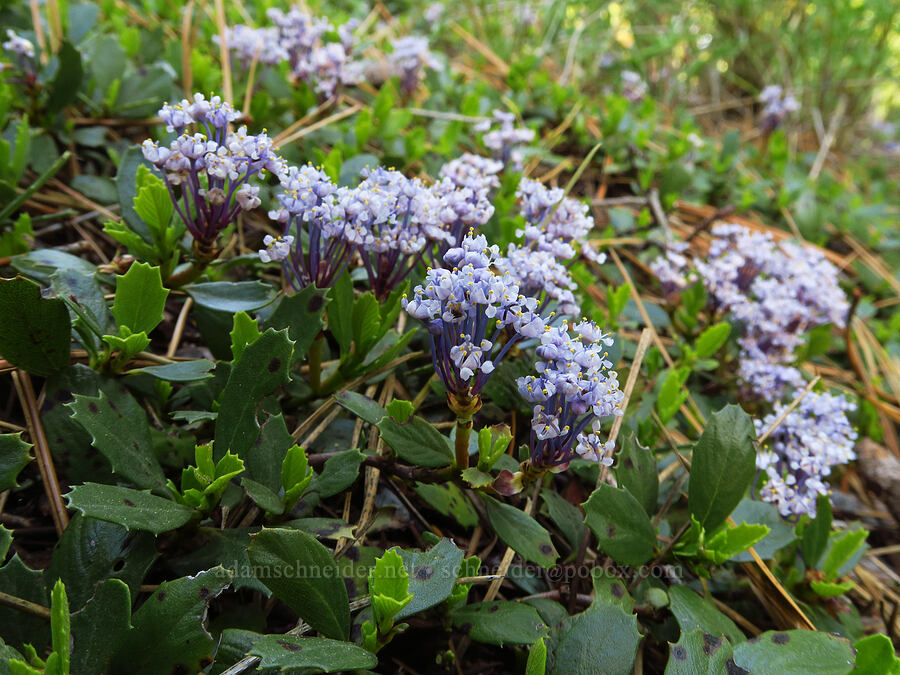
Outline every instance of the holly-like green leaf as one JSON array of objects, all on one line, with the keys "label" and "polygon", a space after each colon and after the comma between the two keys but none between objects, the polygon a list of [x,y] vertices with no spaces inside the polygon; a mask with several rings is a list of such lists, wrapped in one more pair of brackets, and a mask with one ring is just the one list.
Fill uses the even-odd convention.
[{"label": "holly-like green leaf", "polygon": [[379,632],[386,635],[391,629],[394,619],[398,614],[413,598],[413,594],[409,592],[410,575],[405,568],[403,559],[397,549],[389,549],[381,557],[376,559],[375,566],[369,571],[368,582],[369,595],[372,601],[373,617]]},{"label": "holly-like green leaf", "polygon": [[231,584],[232,573],[220,566],[195,575],[161,583],[153,595],[144,602],[132,618],[133,627],[122,642],[111,667],[111,672],[126,672],[136,674],[155,674],[180,670],[193,673],[201,671],[212,659],[214,641],[206,626],[206,619],[209,603]]},{"label": "holly-like green leaf", "polygon": [[669,659],[665,671],[665,675],[719,675],[723,673],[730,672],[726,664],[732,657],[733,650],[730,642],[722,636],[718,636],[696,629],[689,632],[682,632],[679,641],[669,645]]},{"label": "holly-like green leaf", "polygon": [[450,615],[453,626],[465,632],[474,640],[488,644],[501,645],[509,644],[530,645],[548,634],[548,628],[536,610],[529,605],[515,602],[497,601],[476,603],[454,610]]},{"label": "holly-like green leaf", "polygon": [[51,592],[51,636],[53,652],[47,660],[47,672],[56,672],[62,674],[68,674],[70,666],[70,649],[71,623],[68,600],[63,582],[57,579]]},{"label": "holly-like green leaf", "polygon": [[127,327],[132,333],[149,333],[162,321],[165,302],[169,292],[163,285],[159,268],[148,264],[135,262],[130,267],[126,274],[117,276],[116,291],[112,312],[119,325]]},{"label": "holly-like green leaf", "polygon": [[[796,539],[794,528],[785,523],[774,504],[759,501],[748,498],[744,498],[738,505],[732,514],[732,519],[737,523],[757,523],[767,526],[770,531],[762,540],[753,545],[755,552],[764,560],[772,559],[776,552]],[[754,559],[748,550],[736,555],[732,559],[738,562],[749,562]]]},{"label": "holly-like green leaf", "polygon": [[404,566],[409,576],[408,590],[413,596],[412,601],[405,605],[396,616],[398,620],[426,610],[439,604],[448,598],[453,591],[464,554],[451,540],[444,538],[429,550],[425,552],[400,551]]},{"label": "holly-like green leaf", "polygon": [[750,486],[756,474],[755,430],[750,416],[737,405],[729,405],[712,414],[693,452],[689,493],[689,505],[691,513],[708,533],[721,525],[734,510]]},{"label": "holly-like green leaf", "polygon": [[875,634],[858,640],[854,645],[856,652],[855,668],[852,672],[853,675],[864,675],[875,674],[896,675],[900,670],[900,660],[896,656],[890,638],[883,634]]},{"label": "holly-like green leaf", "polygon": [[553,653],[553,664],[551,674],[566,675],[573,673],[605,673],[611,675],[627,675],[631,673],[640,638],[635,615],[627,613],[618,605],[595,604],[583,613],[567,618],[555,632],[558,636]]},{"label": "holly-like green leaf", "polygon": [[17,477],[20,472],[31,460],[30,451],[32,445],[21,440],[21,432],[14,434],[0,434],[0,492],[17,486]]},{"label": "holly-like green leaf", "polygon": [[696,340],[694,349],[698,358],[706,358],[710,357],[718,351],[725,343],[728,339],[732,327],[727,322],[721,322],[705,329]]},{"label": "holly-like green leaf", "polygon": [[599,485],[583,507],[585,514],[584,521],[594,533],[597,538],[599,549],[611,556],[616,562],[627,565],[641,565],[652,558],[656,539],[654,528],[645,510],[633,495],[625,490],[604,483]]},{"label": "holly-like green leaf", "polygon": [[116,652],[121,646],[131,626],[131,596],[128,586],[120,579],[108,579],[98,585],[93,595],[84,607],[72,615],[73,651],[71,661],[72,673],[98,673],[105,672]]},{"label": "holly-like green leaf", "polygon": [[288,338],[286,330],[276,331],[268,329],[254,342],[246,347],[233,368],[223,391],[216,422],[214,447],[217,457],[221,457],[227,450],[242,456],[255,442],[260,432],[256,412],[259,401],[279,386],[288,381],[293,343]]},{"label": "holly-like green leaf", "polygon": [[145,492],[117,486],[86,483],[72,489],[66,496],[70,506],[87,516],[119,524],[129,529],[146,530],[157,534],[180,527],[189,521],[194,512],[189,508],[166,499]]},{"label": "holly-like green leaf", "polygon": [[819,596],[828,598],[835,597],[842,595],[855,587],[855,583],[849,580],[844,582],[810,581],[810,588]]},{"label": "holly-like green leaf", "polygon": [[733,527],[727,526],[721,529],[713,536],[708,538],[704,544],[703,551],[706,556],[717,564],[721,564],[755,545],[765,537],[770,531],[768,526],[756,523],[752,524],[742,523]]},{"label": "holly-like green leaf", "polygon": [[233,319],[233,328],[230,334],[231,340],[231,349],[233,361],[237,361],[243,352],[244,348],[260,337],[261,333],[257,321],[245,312],[241,311],[235,313]]},{"label": "holly-like green leaf", "polygon": [[541,637],[532,646],[529,652],[525,672],[526,675],[545,675],[546,671],[547,657],[547,647],[545,642],[545,638]]},{"label": "holly-like green leaf", "polygon": [[132,396],[126,393],[113,399],[101,391],[99,397],[75,395],[75,401],[67,405],[73,412],[73,417],[91,436],[94,447],[108,459],[115,473],[122,475],[139,487],[151,489],[162,488],[165,484],[165,476],[154,454],[149,425],[144,412]]},{"label": "holly-like green leaf", "polygon": [[213,282],[195,283],[183,288],[190,295],[199,306],[231,313],[256,310],[272,302],[276,296],[276,292],[274,288],[259,281],[247,281],[243,282]]},{"label": "holly-like green leaf", "polygon": [[706,600],[690,589],[684,586],[671,586],[669,590],[670,608],[683,632],[689,632],[699,628],[704,632],[714,635],[724,635],[734,644],[746,639],[733,621],[714,607],[712,603]]},{"label": "holly-like green leaf", "polygon": [[841,570],[865,543],[868,533],[864,528],[853,531],[846,532],[835,539],[822,564],[821,570],[825,576],[826,580],[834,580],[839,574]]},{"label": "holly-like green leaf", "polygon": [[[49,594],[43,578],[42,572],[33,570],[24,564],[18,554],[14,554],[10,560],[0,569],[0,592],[35,603],[44,607],[49,607]],[[33,644],[37,649],[43,649],[50,637],[49,627],[45,618],[22,612],[19,609],[0,605],[0,625],[3,633],[2,638],[8,644],[18,649],[27,643]]]},{"label": "holly-like green leaf", "polygon": [[0,315],[3,319],[0,323],[0,355],[14,365],[36,375],[47,376],[67,366],[70,360],[71,324],[69,313],[64,302],[58,299],[43,299],[38,284],[21,277],[9,280],[0,279]]},{"label": "holly-like green leaf", "polygon": [[145,574],[159,555],[156,549],[154,538],[147,532],[129,532],[119,525],[75,514],[53,551],[50,564],[45,573],[48,584],[59,578],[66,584],[68,597],[73,610],[78,610],[94,595],[96,587],[107,579],[116,578],[127,584],[133,594],[137,595]]},{"label": "holly-like green leaf", "polygon": [[357,450],[347,450],[327,460],[321,472],[315,477],[307,490],[317,493],[322,500],[341,492],[351,485],[359,475],[360,466],[365,456]]},{"label": "holly-like green leaf", "polygon": [[811,673],[819,675],[843,675],[852,671],[854,660],[854,652],[849,642],[845,639],[827,633],[804,630],[791,630],[789,631],[766,631],[751,641],[746,641],[734,646],[734,661],[736,665],[752,673],[777,673],[781,675],[805,675]]},{"label": "holly-like green leaf", "polygon": [[174,205],[168,191],[161,180],[145,180],[143,185],[138,190],[133,203],[135,211],[147,225],[157,241],[168,227],[174,212]]},{"label": "holly-like green leaf", "polygon": [[346,587],[335,562],[328,550],[312,536],[301,530],[264,529],[253,538],[248,553],[258,579],[316,630],[332,638],[344,640],[349,639],[350,621],[349,601]]},{"label": "holly-like green leaf", "polygon": [[254,644],[249,654],[261,657],[260,667],[264,669],[277,669],[284,671],[320,672],[326,673],[365,670],[376,667],[379,661],[374,654],[353,644],[332,639],[311,637],[303,638],[287,635],[266,635]]},{"label": "holly-like green leaf", "polygon": [[399,423],[388,415],[377,424],[384,442],[393,449],[400,458],[414,465],[425,467],[439,467],[448,466],[452,461],[453,457],[452,452],[448,439],[423,418],[414,415],[404,423]]},{"label": "holly-like green leaf", "polygon": [[264,327],[279,330],[287,328],[290,339],[295,342],[293,359],[295,362],[305,358],[312,343],[323,327],[323,313],[328,301],[327,297],[312,284],[293,295],[282,297],[272,314],[266,322]]},{"label": "holly-like green leaf", "polygon": [[657,410],[661,419],[664,423],[670,420],[687,398],[688,392],[684,389],[684,385],[691,372],[690,368],[683,367],[678,369],[671,369],[666,375],[660,389],[656,404]]},{"label": "holly-like green leaf", "polygon": [[485,495],[484,499],[488,517],[492,526],[500,539],[527,560],[548,568],[557,560],[558,554],[552,543],[549,533],[532,517],[511,505],[503,503]]},{"label": "holly-like green leaf", "polygon": [[655,456],[651,450],[640,445],[635,434],[631,433],[624,439],[615,470],[615,474],[619,484],[632,494],[644,508],[649,516],[656,512],[658,494],[658,477]]},{"label": "holly-like green leaf", "polygon": [[309,466],[305,451],[295,444],[287,452],[283,460],[281,477],[284,494],[282,500],[286,508],[291,508],[309,485],[314,475],[312,470]]}]

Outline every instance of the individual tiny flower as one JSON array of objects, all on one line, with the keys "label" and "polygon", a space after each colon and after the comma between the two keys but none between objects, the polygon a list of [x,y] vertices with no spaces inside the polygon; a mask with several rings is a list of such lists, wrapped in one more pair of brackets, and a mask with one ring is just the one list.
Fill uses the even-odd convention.
[{"label": "individual tiny flower", "polygon": [[536,365],[537,374],[518,378],[517,383],[520,393],[533,407],[530,461],[532,467],[539,469],[563,467],[577,456],[607,465],[612,463],[612,445],[602,441],[599,434],[603,417],[622,415],[621,405],[624,395],[619,389],[617,375],[608,359],[607,349],[614,341],[593,322],[583,321],[574,325],[565,322],[544,332],[536,351],[539,360]]},{"label": "individual tiny flower", "polygon": [[405,36],[392,41],[392,52],[388,55],[390,63],[395,73],[399,78],[402,91],[407,94],[415,90],[423,78],[425,68],[437,69],[440,65],[430,51],[427,38],[419,36]]},{"label": "individual tiny flower", "polygon": [[294,240],[294,236],[288,235],[281,237],[274,237],[271,235],[265,235],[263,242],[266,248],[259,251],[259,256],[262,262],[267,263],[275,261],[284,261],[290,254],[292,245]]},{"label": "individual tiny flower", "polygon": [[476,131],[485,132],[482,138],[485,147],[492,151],[495,159],[501,162],[505,166],[509,166],[515,170],[521,170],[523,158],[521,148],[534,140],[536,134],[532,129],[515,127],[515,115],[495,108],[492,114],[492,118],[479,122],[475,127]]},{"label": "individual tiny flower", "polygon": [[284,169],[285,163],[276,153],[273,143],[265,133],[250,135],[244,126],[233,132],[228,126],[241,115],[229,104],[215,95],[208,100],[200,93],[173,105],[165,104],[158,114],[168,130],[179,135],[167,146],[161,146],[158,142],[148,139],[142,144],[143,156],[159,170],[169,191],[176,211],[206,256],[213,255],[212,248],[218,233],[233,222],[240,212],[254,209],[260,205],[259,188],[248,181],[262,177],[268,171],[278,174]]},{"label": "individual tiny flower", "polygon": [[[842,396],[823,393],[807,393],[795,409],[788,413],[768,439],[765,446],[757,455],[757,467],[765,483],[758,493],[763,500],[775,504],[782,516],[792,518],[805,514],[815,517],[817,496],[829,494],[825,481],[835,467],[845,464],[855,458],[854,446],[857,436],[845,414],[856,406]],[[763,419],[754,421],[758,434],[767,429],[784,413],[785,405],[776,404],[774,411]]]},{"label": "individual tiny flower", "polygon": [[761,127],[765,132],[770,133],[780,126],[789,113],[800,109],[800,104],[792,94],[784,92],[781,85],[767,85],[760,94],[758,99],[765,105],[761,114]]},{"label": "individual tiny flower", "polygon": [[7,41],[3,42],[2,47],[6,50],[10,52],[29,59],[33,59],[35,55],[34,45],[28,40],[18,35],[11,29],[7,29]]}]

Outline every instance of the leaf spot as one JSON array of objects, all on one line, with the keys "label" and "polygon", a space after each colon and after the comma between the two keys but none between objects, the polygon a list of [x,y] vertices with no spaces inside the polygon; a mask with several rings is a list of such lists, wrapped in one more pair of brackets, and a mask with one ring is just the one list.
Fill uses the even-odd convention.
[{"label": "leaf spot", "polygon": [[687,652],[685,648],[681,645],[673,645],[671,650],[672,656],[675,660],[682,661],[687,660]]},{"label": "leaf spot", "polygon": [[272,373],[277,372],[281,365],[281,360],[277,358],[273,358],[268,365],[268,371]]},{"label": "leaf spot", "polygon": [[786,644],[790,641],[790,637],[787,633],[779,632],[772,635],[772,641],[774,644],[781,645]]},{"label": "leaf spot", "polygon": [[294,643],[279,640],[278,643],[281,647],[288,651],[295,652],[300,652],[303,648],[302,646]]}]

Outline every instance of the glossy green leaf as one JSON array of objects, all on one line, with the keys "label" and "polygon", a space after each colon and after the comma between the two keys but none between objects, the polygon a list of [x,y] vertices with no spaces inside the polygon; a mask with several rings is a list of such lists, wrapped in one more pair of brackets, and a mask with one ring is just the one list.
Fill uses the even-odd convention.
[{"label": "glossy green leaf", "polygon": [[295,362],[305,358],[313,341],[322,330],[323,322],[322,316],[328,301],[327,297],[321,291],[310,285],[295,294],[283,297],[278,303],[273,313],[265,323],[263,328],[288,329],[289,338],[295,342],[293,359]]},{"label": "glossy green leaf", "polygon": [[756,639],[735,645],[733,658],[736,665],[753,673],[770,673],[782,675],[807,675],[812,672],[821,675],[841,675],[851,672],[854,662],[854,652],[849,642],[845,639],[825,633],[805,630],[791,630],[789,631],[768,631],[761,634]]},{"label": "glossy green leaf", "polygon": [[550,518],[566,538],[574,550],[578,549],[585,531],[582,512],[578,507],[572,504],[554,490],[546,488],[541,491],[541,497],[547,509]]},{"label": "glossy green leaf", "polygon": [[664,423],[670,420],[687,398],[688,392],[683,388],[691,372],[689,368],[683,367],[678,369],[673,369],[668,372],[661,386],[657,400],[656,407],[660,417]]},{"label": "glossy green leaf", "polygon": [[116,295],[112,309],[112,313],[120,326],[125,326],[134,333],[144,332],[148,334],[162,321],[165,302],[169,292],[163,285],[159,268],[148,264],[135,262],[129,268],[125,275],[117,276]]},{"label": "glossy green leaf", "polygon": [[896,675],[900,670],[900,660],[896,657],[893,645],[889,637],[883,634],[874,634],[859,640],[853,645],[856,652],[855,668],[851,671],[853,675]]},{"label": "glossy green leaf", "polygon": [[317,493],[323,499],[332,496],[341,492],[351,485],[358,477],[361,464],[364,458],[363,454],[357,450],[347,450],[327,460],[321,472],[315,476],[308,489]]},{"label": "glossy green leaf", "polygon": [[161,583],[154,593],[146,600],[132,617],[132,628],[122,642],[111,667],[111,672],[126,672],[136,674],[155,674],[183,669],[189,672],[199,672],[212,658],[214,641],[205,624],[209,603],[230,585],[232,574],[220,566],[195,575]]},{"label": "glossy green leaf", "polygon": [[721,564],[739,554],[754,546],[770,533],[767,525],[755,523],[753,524],[741,523],[735,526],[726,526],[707,539],[704,544],[704,553],[717,564]]},{"label": "glossy green leaf", "polygon": [[58,299],[43,299],[38,285],[20,276],[10,280],[0,279],[0,315],[3,319],[0,323],[0,355],[11,363],[33,374],[47,376],[67,366],[70,360],[71,324],[69,313],[64,302]]},{"label": "glossy green leaf", "polygon": [[267,669],[329,673],[373,669],[378,663],[378,659],[374,654],[351,643],[331,639],[310,637],[304,638],[287,635],[267,635],[255,643],[250,653],[261,658],[260,667]]},{"label": "glossy green leaf", "polygon": [[377,425],[382,438],[387,445],[391,447],[400,458],[416,466],[429,467],[439,467],[448,466],[452,461],[453,457],[451,448],[448,439],[423,418],[415,416],[402,425],[389,416],[381,420]]},{"label": "glossy green leaf", "polygon": [[461,525],[465,527],[474,527],[478,522],[478,514],[468,497],[456,484],[450,482],[442,484],[433,484],[417,483],[414,488],[418,496],[431,508],[446,516],[452,517]]},{"label": "glossy green leaf", "polygon": [[248,553],[258,579],[316,630],[335,639],[348,640],[350,625],[349,601],[345,584],[338,568],[328,550],[312,536],[301,530],[264,529],[252,539]]},{"label": "glossy green leaf", "polygon": [[257,407],[261,399],[288,381],[293,343],[288,338],[286,330],[276,331],[268,329],[254,342],[246,347],[233,368],[222,393],[215,430],[215,451],[218,458],[228,450],[242,456],[257,440],[260,430],[257,420]]},{"label": "glossy green leaf", "polygon": [[698,358],[709,358],[719,350],[726,342],[730,334],[731,328],[730,324],[725,322],[721,322],[705,329],[696,340],[694,349]]},{"label": "glossy green leaf", "polygon": [[503,503],[485,495],[484,500],[488,518],[498,537],[525,559],[548,569],[557,560],[558,554],[552,543],[549,533],[532,517],[511,505]]},{"label": "glossy green leaf", "polygon": [[91,435],[93,446],[108,459],[114,471],[141,488],[162,488],[165,484],[165,476],[154,454],[149,426],[144,412],[134,398],[125,393],[113,399],[101,391],[99,397],[75,395],[75,401],[67,405],[73,412],[73,419]]},{"label": "glossy green leaf", "polygon": [[100,673],[106,670],[115,654],[122,644],[131,626],[131,596],[128,586],[120,579],[108,579],[99,584],[87,604],[80,610],[72,614],[73,649],[71,663],[72,673]]},{"label": "glossy green leaf", "polygon": [[822,564],[821,570],[825,576],[826,580],[833,580],[838,576],[841,570],[851,559],[864,544],[868,534],[865,529],[845,532],[835,539]]},{"label": "glossy green leaf", "polygon": [[66,496],[70,506],[87,516],[119,524],[129,529],[146,530],[157,534],[180,527],[188,522],[193,514],[193,510],[169,500],[145,492],[117,486],[86,483],[72,489]]},{"label": "glossy green leaf", "polygon": [[348,391],[333,396],[340,405],[368,423],[377,425],[388,413],[385,409],[372,399],[356,392]]},{"label": "glossy green leaf", "polygon": [[751,419],[739,406],[729,405],[710,416],[707,425],[695,446],[692,460],[689,499],[690,512],[708,532],[716,529],[728,518],[748,490],[756,474],[755,430]]},{"label": "glossy green leaf", "polygon": [[819,596],[828,598],[840,596],[855,587],[855,582],[849,580],[844,582],[810,581],[810,588]]},{"label": "glossy green leaf", "polygon": [[832,509],[829,495],[818,495],[816,517],[807,523],[803,531],[801,542],[801,549],[804,561],[810,568],[817,568],[820,561],[827,547],[832,524]]},{"label": "glossy green leaf", "polygon": [[727,663],[732,657],[733,650],[730,642],[722,636],[718,636],[696,629],[692,631],[682,633],[677,643],[669,644],[669,657],[665,671],[665,675],[718,675],[729,672]]},{"label": "glossy green leaf", "polygon": [[234,314],[233,321],[233,328],[230,334],[231,340],[231,349],[233,361],[237,361],[247,345],[251,344],[260,337],[261,333],[257,321],[242,310]]},{"label": "glossy green leaf", "polygon": [[276,296],[276,291],[270,286],[259,281],[247,281],[243,282],[213,282],[195,283],[183,288],[191,296],[198,305],[214,310],[218,310],[231,313],[256,310],[272,302]]},{"label": "glossy green leaf", "polygon": [[658,477],[655,456],[651,450],[640,445],[635,434],[631,433],[624,438],[615,469],[615,473],[618,483],[634,496],[648,514],[652,515],[656,512],[658,495]]},{"label": "glossy green leaf", "polygon": [[671,586],[669,590],[670,608],[683,632],[689,632],[698,628],[707,633],[714,635],[724,635],[733,643],[738,643],[746,639],[733,621],[718,610],[713,604],[685,586]]},{"label": "glossy green leaf", "polygon": [[17,486],[17,476],[26,465],[31,461],[30,450],[32,445],[21,440],[21,433],[14,434],[0,434],[0,492]]},{"label": "glossy green leaf", "polygon": [[[758,523],[767,526],[770,531],[763,539],[754,545],[754,550],[762,559],[767,560],[773,558],[776,552],[795,540],[796,536],[792,527],[785,523],[774,504],[763,502],[748,498],[744,498],[733,511],[732,518],[737,524],[744,523]],[[731,558],[738,562],[749,562],[754,559],[748,550]]]},{"label": "glossy green leaf", "polygon": [[583,505],[585,516],[584,521],[594,533],[597,539],[598,548],[608,554],[617,562],[627,565],[639,565],[652,559],[656,538],[655,530],[646,512],[634,496],[625,490],[602,483]]},{"label": "glossy green leaf", "polygon": [[215,366],[215,362],[205,359],[197,359],[156,366],[150,366],[129,370],[126,374],[136,374],[141,373],[148,374],[158,379],[171,382],[189,382],[212,378],[212,371]]},{"label": "glossy green leaf", "polygon": [[557,632],[558,636],[553,653],[553,664],[550,673],[561,675],[587,674],[600,672],[612,675],[630,675],[640,639],[635,615],[627,613],[620,607],[615,605],[595,604],[586,611],[565,620]]},{"label": "glossy green leaf", "polygon": [[464,554],[451,540],[444,538],[429,550],[425,552],[400,551],[404,566],[409,575],[408,591],[413,594],[412,601],[405,605],[396,616],[398,620],[426,610],[439,604],[448,598],[453,591]]},{"label": "glossy green leaf", "polygon": [[474,603],[455,610],[450,615],[453,626],[468,634],[471,639],[487,644],[500,645],[511,644],[530,645],[548,634],[548,628],[534,608],[524,603],[502,601]]},{"label": "glossy green leaf", "polygon": [[123,526],[75,514],[53,551],[50,563],[45,573],[48,583],[60,578],[65,584],[72,610],[79,610],[93,596],[98,585],[111,578],[120,579],[136,596],[147,571],[159,555],[153,536],[145,532],[128,532]]},{"label": "glossy green leaf", "polygon": [[542,637],[534,643],[529,651],[525,672],[526,675],[545,675],[546,671],[547,657],[547,647],[545,642],[545,638]]}]

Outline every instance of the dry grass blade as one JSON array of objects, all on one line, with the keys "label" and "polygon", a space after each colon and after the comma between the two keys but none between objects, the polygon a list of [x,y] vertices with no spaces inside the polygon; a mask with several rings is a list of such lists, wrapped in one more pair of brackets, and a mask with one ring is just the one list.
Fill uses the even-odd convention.
[{"label": "dry grass blade", "polygon": [[50,450],[40,417],[40,413],[32,382],[29,374],[21,369],[12,372],[13,379],[25,417],[31,439],[35,449],[36,457],[44,486],[48,499],[57,534],[61,536],[68,524],[68,516],[53,462]]},{"label": "dry grass blade", "polygon": [[797,395],[791,403],[785,408],[765,431],[758,437],[757,442],[761,446],[769,437],[781,424],[786,418],[799,404],[802,400],[813,388],[821,378],[817,375],[801,393]]},{"label": "dry grass blade", "polygon": [[362,105],[356,104],[344,110],[337,112],[307,127],[298,130],[286,136],[279,135],[275,140],[276,145],[282,145],[293,142],[311,133],[355,114],[364,107]]},{"label": "dry grass blade", "polygon": [[452,30],[458,34],[467,44],[478,52],[488,60],[491,64],[495,66],[501,75],[505,77],[509,72],[510,68],[493,50],[466,30],[456,22],[451,23]]}]

